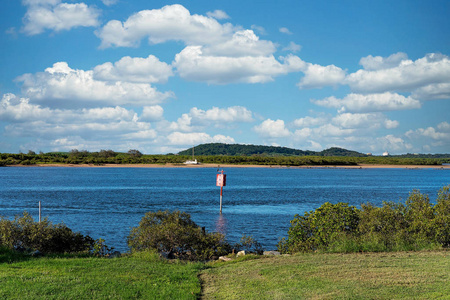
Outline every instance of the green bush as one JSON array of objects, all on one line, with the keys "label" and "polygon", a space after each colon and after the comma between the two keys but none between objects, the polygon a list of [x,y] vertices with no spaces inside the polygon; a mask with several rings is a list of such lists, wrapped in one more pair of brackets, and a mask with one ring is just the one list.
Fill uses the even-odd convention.
[{"label": "green bush", "polygon": [[380,208],[370,204],[363,204],[360,210],[343,203],[334,204],[326,203],[314,211],[308,212],[302,216],[296,215],[292,221],[288,233],[288,238],[280,241],[277,248],[282,252],[302,252],[319,250],[332,252],[381,251],[401,251],[435,249],[442,247],[450,247],[450,186],[446,186],[439,191],[438,197],[435,206],[430,201],[428,195],[423,194],[416,190],[412,191],[405,203],[384,202]]},{"label": "green bush", "polygon": [[327,202],[314,211],[306,212],[304,216],[296,215],[291,222],[291,226],[288,232],[288,239],[280,241],[277,248],[282,252],[295,252],[312,251],[320,249],[326,249],[327,246],[344,236],[353,234],[357,229],[359,221],[358,211],[354,206],[350,206],[346,203],[342,203],[332,204]]},{"label": "green bush", "polygon": [[436,205],[434,206],[435,216],[433,222],[433,226],[435,229],[435,238],[437,242],[441,244],[445,247],[450,247],[450,185],[445,187],[444,187],[439,191]]},{"label": "green bush", "polygon": [[178,211],[171,212],[167,211],[160,211],[156,212],[148,212],[141,220],[138,227],[132,228],[127,240],[129,247],[134,251],[140,251],[148,249],[154,249],[160,252],[164,252],[169,253],[179,258],[194,260],[205,260],[215,256],[226,254],[230,251],[230,245],[225,242],[224,235],[217,233],[209,233],[195,224],[191,219],[190,215],[186,213]]},{"label": "green bush", "polygon": [[25,211],[22,217],[15,216],[14,220],[9,220],[5,218],[0,218],[0,244],[11,249],[19,249],[38,250],[43,253],[62,253],[85,252],[93,250],[96,242],[89,236],[85,236],[77,232],[74,232],[69,228],[63,224],[53,224],[46,218],[40,222],[35,222],[32,217]]}]

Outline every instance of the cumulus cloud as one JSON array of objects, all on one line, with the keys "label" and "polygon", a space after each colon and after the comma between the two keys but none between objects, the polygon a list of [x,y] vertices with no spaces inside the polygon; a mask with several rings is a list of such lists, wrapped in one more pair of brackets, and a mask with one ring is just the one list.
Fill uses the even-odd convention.
[{"label": "cumulus cloud", "polygon": [[415,139],[422,137],[430,138],[437,141],[445,141],[450,144],[450,124],[447,122],[443,122],[439,124],[438,124],[437,128],[431,127],[424,128],[420,128],[416,130],[411,130],[406,133],[406,136],[412,139],[417,138]]},{"label": "cumulus cloud", "polygon": [[110,105],[146,105],[159,103],[173,95],[169,92],[163,93],[159,92],[149,84],[141,83],[134,83],[121,81],[111,82],[99,81],[94,79],[94,72],[91,70],[86,71],[82,70],[71,69],[66,62],[59,62],[42,72],[34,74],[26,74],[19,77],[16,80],[23,83],[22,88],[23,93],[35,102],[58,107],[72,107]]},{"label": "cumulus cloud", "polygon": [[290,35],[294,34],[289,30],[289,29],[285,27],[281,27],[280,29],[279,27],[279,32],[282,33]]},{"label": "cumulus cloud", "polygon": [[218,20],[229,19],[230,17],[224,11],[220,10],[216,10],[212,12],[207,12],[207,16]]},{"label": "cumulus cloud", "polygon": [[157,121],[162,120],[163,116],[164,110],[161,106],[157,105],[153,105],[155,106],[145,106],[143,107],[143,111],[139,119],[145,121]]},{"label": "cumulus cloud", "polygon": [[308,63],[303,71],[305,75],[298,84],[298,88],[302,89],[321,88],[325,86],[336,86],[343,83],[346,75],[346,72],[340,68],[333,65],[324,66],[313,64]]},{"label": "cumulus cloud", "polygon": [[109,62],[96,66],[93,70],[93,76],[95,80],[112,81],[123,81],[145,83],[165,83],[171,75],[173,77],[172,67],[166,63],[160,61],[157,57],[150,55],[146,58],[134,57],[134,58],[127,56],[114,63]]},{"label": "cumulus cloud", "polygon": [[33,120],[37,120],[50,117],[52,113],[49,108],[42,108],[37,105],[33,105],[29,103],[29,99],[25,98],[20,98],[13,94],[8,93],[8,94],[3,95],[2,99],[0,102],[0,118],[4,121],[21,122]]},{"label": "cumulus cloud", "polygon": [[207,127],[226,127],[231,126],[235,123],[247,123],[253,121],[252,112],[245,107],[237,106],[224,108],[214,107],[208,110],[199,109],[195,107],[191,109],[189,113],[183,114],[176,122],[172,122],[168,128],[173,131],[191,132],[201,130]]},{"label": "cumulus cloud", "polygon": [[252,56],[240,57],[210,56],[204,55],[203,50],[201,46],[191,46],[186,48],[176,56],[173,64],[177,69],[178,74],[185,80],[206,82],[212,84],[222,84],[238,82],[253,83],[261,83],[273,81],[275,76],[283,75],[292,72],[297,71],[303,67],[304,63],[301,59],[295,56],[289,56],[282,58],[283,63],[281,63],[272,56]]},{"label": "cumulus cloud", "polygon": [[277,138],[286,137],[290,135],[291,135],[291,133],[285,126],[285,124],[283,120],[274,120],[268,119],[264,121],[259,125],[253,127],[253,130],[263,137],[272,138]]},{"label": "cumulus cloud", "polygon": [[261,35],[267,35],[267,33],[264,27],[256,25],[252,24],[254,25],[251,25],[251,29],[256,32],[260,34]]},{"label": "cumulus cloud", "polygon": [[393,135],[385,135],[387,136],[379,137],[376,139],[376,143],[373,143],[372,149],[380,151],[384,151],[400,153],[408,151],[412,149],[413,149],[413,145],[407,142],[403,139],[401,137],[397,137]]},{"label": "cumulus cloud", "polygon": [[137,47],[143,38],[147,38],[150,43],[156,44],[171,40],[182,41],[188,45],[197,44],[203,45],[223,41],[225,37],[233,32],[233,27],[229,24],[220,25],[215,18],[198,15],[191,15],[189,11],[182,5],[174,4],[176,5],[167,5],[160,9],[146,10],[140,11],[132,15],[124,22],[116,20],[110,21],[95,33],[102,40],[100,48],[105,48],[113,46],[122,47]]},{"label": "cumulus cloud", "polygon": [[209,134],[205,133],[190,133],[172,132],[167,138],[171,145],[195,145],[205,143],[235,143],[235,141],[232,137],[221,135],[210,136]]},{"label": "cumulus cloud", "polygon": [[72,109],[58,109],[44,108],[39,105],[32,104],[26,99],[17,97],[12,94],[5,94],[0,102],[0,117],[9,123],[4,130],[5,136],[24,137],[31,137],[43,140],[52,141],[59,140],[58,144],[67,141],[66,145],[71,145],[68,141],[68,137],[77,137],[83,140],[95,140],[110,141],[119,140],[123,142],[124,137],[128,135],[148,133],[152,131],[150,123],[143,122],[139,121],[137,115],[133,110],[129,110],[119,106],[113,107],[106,107],[87,109],[87,108],[71,110]]},{"label": "cumulus cloud", "polygon": [[398,121],[388,119],[386,116],[381,113],[367,113],[363,114],[359,113],[342,113],[344,114],[339,114],[331,120],[333,123],[343,128],[354,128],[373,129],[377,129],[381,127],[388,129],[392,129],[398,127],[399,123]]},{"label": "cumulus cloud", "polygon": [[[375,93],[389,91],[399,91],[410,92],[422,88],[421,93],[426,97],[427,87],[431,85],[445,84],[450,84],[450,60],[448,56],[436,53],[432,53],[414,61],[407,59],[405,54],[400,53],[387,58],[369,57],[362,59],[362,64],[366,69],[360,70],[347,76],[346,81],[353,91],[367,93]],[[449,88],[447,85],[443,88]]]},{"label": "cumulus cloud", "polygon": [[384,93],[376,94],[370,94],[366,95],[353,93],[348,95],[342,99],[339,99],[333,96],[320,100],[313,100],[312,102],[320,106],[333,108],[337,108],[341,112],[375,112],[399,110],[412,109],[416,109],[422,107],[419,101],[411,97],[406,97],[401,95],[388,92]]},{"label": "cumulus cloud", "polygon": [[330,121],[328,120],[330,119],[323,117],[317,117],[305,116],[307,117],[300,118],[293,121],[293,125],[296,127],[314,127],[320,125],[322,125]]},{"label": "cumulus cloud", "polygon": [[274,44],[271,41],[261,40],[259,38],[252,30],[241,30],[236,32],[228,39],[226,41],[205,47],[203,51],[205,55],[218,56],[238,57],[255,56],[266,56],[270,55],[275,52],[276,48]]},{"label": "cumulus cloud", "polygon": [[119,0],[100,0],[102,1],[104,5],[109,6],[116,4],[118,1]]},{"label": "cumulus cloud", "polygon": [[426,86],[421,87],[413,91],[412,97],[419,99],[427,100],[444,99],[449,99],[450,97],[450,82],[448,83],[447,83],[430,84]]},{"label": "cumulus cloud", "polygon": [[379,56],[375,56],[370,55],[366,57],[361,58],[360,61],[360,65],[362,65],[365,70],[371,71],[387,69],[397,67],[404,61],[408,60],[408,57],[406,53],[399,52],[394,54],[393,54],[386,58]]},{"label": "cumulus cloud", "polygon": [[288,46],[285,47],[281,50],[285,51],[298,52],[301,50],[301,45],[299,45],[291,41]]},{"label": "cumulus cloud", "polygon": [[22,29],[27,35],[34,35],[42,33],[46,30],[58,31],[67,30],[77,27],[94,27],[99,25],[99,19],[100,11],[95,7],[86,5],[85,3],[63,3],[59,0],[23,0],[22,3],[27,7],[27,11],[23,19],[24,25]]}]

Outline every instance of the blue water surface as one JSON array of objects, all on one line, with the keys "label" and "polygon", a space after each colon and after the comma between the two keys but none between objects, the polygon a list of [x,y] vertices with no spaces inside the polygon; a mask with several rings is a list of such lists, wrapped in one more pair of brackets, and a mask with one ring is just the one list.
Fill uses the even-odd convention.
[{"label": "blue water surface", "polygon": [[436,199],[438,190],[444,186],[450,184],[450,169],[351,169],[329,168],[311,169],[289,168],[226,168],[227,184],[223,190],[223,214],[219,214],[219,202],[220,188],[215,186],[216,168],[94,168],[72,167],[0,167],[0,216],[10,218],[28,211],[38,220],[38,201],[42,203],[42,214],[54,223],[64,223],[73,230],[98,238],[104,238],[107,244],[121,251],[127,251],[126,239],[131,229],[137,225],[146,212],[161,210],[178,210],[188,212],[199,226],[205,226],[208,231],[218,231],[224,233],[232,244],[238,242],[242,235],[251,235],[267,249],[275,249],[279,238],[286,237],[290,221],[294,216],[314,209],[326,202],[347,202],[358,207],[363,203],[369,202],[379,206],[382,201],[404,201],[412,190],[417,189],[429,195],[432,202]]}]

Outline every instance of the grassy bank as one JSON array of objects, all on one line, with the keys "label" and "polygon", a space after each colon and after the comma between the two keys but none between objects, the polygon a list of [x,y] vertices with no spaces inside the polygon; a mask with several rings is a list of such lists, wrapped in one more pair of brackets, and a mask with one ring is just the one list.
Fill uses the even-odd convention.
[{"label": "grassy bank", "polygon": [[269,257],[253,260],[248,260],[237,263],[224,263],[215,265],[211,268],[203,271],[201,278],[203,285],[203,299],[450,299],[450,251],[438,251],[436,252],[406,252],[384,253],[342,254],[304,254],[282,257]]},{"label": "grassy bank", "polygon": [[12,256],[7,250],[0,250],[0,299],[140,299],[197,299],[201,291],[201,287],[197,275],[204,266],[200,263],[189,263],[161,260],[157,254],[145,252],[119,258],[110,259],[93,257],[78,258],[74,257],[56,258],[32,258],[24,256]]},{"label": "grassy bank", "polygon": [[266,257],[255,259],[247,257],[229,262],[197,263],[187,263],[161,260],[156,254],[146,252],[112,259],[89,257],[71,257],[33,258],[26,256],[11,255],[8,251],[0,250],[0,299],[198,299],[199,295],[203,299],[398,299],[448,299],[450,292],[450,251],[378,253],[348,254],[306,254],[278,257]]}]

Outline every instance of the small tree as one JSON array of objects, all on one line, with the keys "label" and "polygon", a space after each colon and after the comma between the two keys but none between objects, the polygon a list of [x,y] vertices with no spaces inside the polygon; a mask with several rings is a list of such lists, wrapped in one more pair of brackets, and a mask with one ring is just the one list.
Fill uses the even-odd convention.
[{"label": "small tree", "polygon": [[133,149],[132,149],[128,151],[128,154],[132,157],[141,157],[142,155],[142,154],[139,150]]},{"label": "small tree", "polygon": [[172,212],[166,211],[159,211],[157,212],[148,212],[141,220],[138,227],[132,228],[127,240],[129,246],[132,250],[137,251],[152,249],[162,252],[169,252],[181,258],[192,259],[199,259],[201,260],[210,258],[215,255],[221,255],[226,253],[230,250],[230,246],[226,243],[222,234],[218,233],[209,233],[196,225],[191,219],[190,215],[184,212],[176,211]]}]

